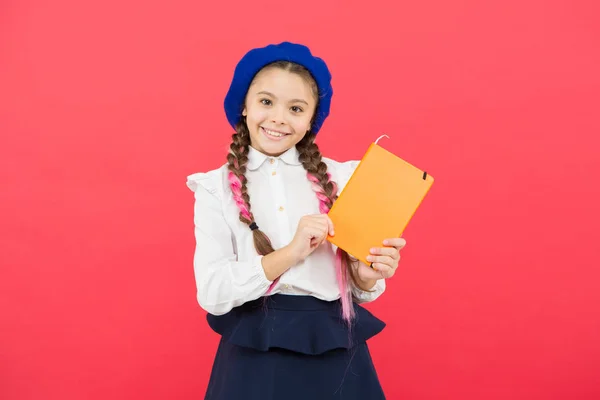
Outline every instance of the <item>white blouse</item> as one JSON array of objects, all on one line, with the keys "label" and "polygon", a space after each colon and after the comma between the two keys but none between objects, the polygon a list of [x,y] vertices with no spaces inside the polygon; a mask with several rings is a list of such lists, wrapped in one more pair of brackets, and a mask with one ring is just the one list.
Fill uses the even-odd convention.
[{"label": "white blouse", "polygon": [[[239,210],[234,201],[227,178],[228,170],[226,163],[219,168],[203,173],[196,173],[187,177],[187,186],[195,193],[194,218],[196,244],[193,263],[199,305],[208,312],[215,315],[225,314],[233,308],[264,295],[272,282],[266,278],[261,262],[262,257],[255,251],[251,229],[239,220]],[[294,237],[300,218],[305,215],[320,213],[318,200],[306,176],[306,171],[298,159],[299,154],[295,146],[278,157],[270,157],[250,147],[246,176],[251,210],[259,227],[270,239],[275,250],[289,244]],[[334,266],[336,246],[326,241],[302,262],[286,270],[270,294],[310,295],[326,301],[336,300],[340,297]],[[339,162],[323,157],[333,180],[338,184],[338,195],[342,190],[360,161]],[[356,302],[361,303],[373,301],[385,291],[385,279],[380,279],[371,292],[363,291],[353,285],[352,290]]]}]

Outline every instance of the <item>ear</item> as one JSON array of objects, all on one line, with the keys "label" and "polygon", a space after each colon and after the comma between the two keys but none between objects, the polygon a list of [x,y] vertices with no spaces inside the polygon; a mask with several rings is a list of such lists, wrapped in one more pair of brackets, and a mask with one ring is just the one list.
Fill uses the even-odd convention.
[{"label": "ear", "polygon": [[244,109],[242,111],[242,116],[245,116],[243,117],[247,116],[247,111],[245,106]]}]

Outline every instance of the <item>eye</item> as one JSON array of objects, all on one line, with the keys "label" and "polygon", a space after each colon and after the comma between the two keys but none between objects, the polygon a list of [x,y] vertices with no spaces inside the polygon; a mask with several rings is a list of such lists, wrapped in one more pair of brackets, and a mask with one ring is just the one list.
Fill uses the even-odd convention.
[{"label": "eye", "polygon": [[264,98],[259,101],[264,105],[270,105],[272,104],[271,100]]},{"label": "eye", "polygon": [[302,108],[297,106],[294,106],[291,108],[294,113],[304,112]]}]

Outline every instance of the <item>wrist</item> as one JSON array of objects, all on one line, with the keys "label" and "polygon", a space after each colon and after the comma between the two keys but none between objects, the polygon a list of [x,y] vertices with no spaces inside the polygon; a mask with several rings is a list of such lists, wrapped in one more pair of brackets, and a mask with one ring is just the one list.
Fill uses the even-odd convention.
[{"label": "wrist", "polygon": [[291,243],[281,248],[282,252],[284,252],[286,261],[286,264],[288,264],[291,266],[295,265],[303,261],[303,257],[302,257],[301,253],[294,248]]},{"label": "wrist", "polygon": [[358,278],[356,283],[358,286],[358,288],[364,291],[370,291],[374,288],[377,283],[377,279],[370,279],[364,280],[359,277]]},{"label": "wrist", "polygon": [[[356,271],[355,278],[356,276],[356,282],[355,282],[359,289],[363,290],[364,291],[371,291],[377,283],[378,279],[376,278],[371,279],[367,278],[368,279],[363,279],[358,272],[361,268],[358,268],[354,271]],[[357,262],[361,264],[361,267],[365,267],[366,268],[371,269],[371,267],[361,261],[357,260]]]},{"label": "wrist", "polygon": [[262,266],[268,280],[273,281],[276,279],[291,267],[297,263],[295,254],[290,246],[286,246],[266,255],[262,259]]}]

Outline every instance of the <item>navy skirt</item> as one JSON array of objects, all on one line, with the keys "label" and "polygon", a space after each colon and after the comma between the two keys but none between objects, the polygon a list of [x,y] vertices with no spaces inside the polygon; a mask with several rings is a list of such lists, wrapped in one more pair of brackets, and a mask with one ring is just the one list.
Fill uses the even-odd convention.
[{"label": "navy skirt", "polygon": [[354,304],[356,316],[354,323],[350,327],[341,317],[341,305],[339,301],[328,302],[309,296],[296,296],[277,294],[246,303],[221,316],[207,315],[208,323],[221,337],[212,369],[205,399],[216,400],[257,399],[314,400],[327,399],[370,400],[385,399],[366,341],[381,331],[386,325],[360,305]]}]

